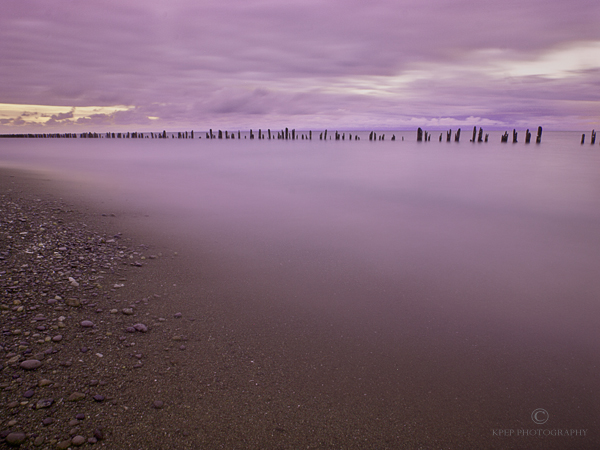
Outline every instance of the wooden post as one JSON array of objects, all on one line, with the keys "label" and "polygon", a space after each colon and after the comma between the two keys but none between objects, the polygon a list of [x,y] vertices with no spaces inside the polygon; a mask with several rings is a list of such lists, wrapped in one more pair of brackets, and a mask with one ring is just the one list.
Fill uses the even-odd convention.
[{"label": "wooden post", "polygon": [[538,128],[536,140],[536,144],[540,144],[541,143],[542,133],[542,128],[540,125]]},{"label": "wooden post", "polygon": [[325,130],[324,133],[324,139],[327,140],[327,130]]},{"label": "wooden post", "polygon": [[271,137],[271,133],[269,128],[268,130],[268,138],[270,141]]},{"label": "wooden post", "polygon": [[312,140],[312,132],[310,129],[309,134],[309,140]]},{"label": "wooden post", "polygon": [[481,127],[480,126],[478,137],[478,142],[480,142],[480,144],[483,140],[483,131]]},{"label": "wooden post", "polygon": [[254,135],[252,129],[250,129],[250,139],[254,139]]},{"label": "wooden post", "polygon": [[417,142],[422,142],[423,138],[423,130],[419,127],[417,131]]},{"label": "wooden post", "polygon": [[585,134],[582,134],[581,140],[581,144],[583,145],[585,141]]},{"label": "wooden post", "polygon": [[528,144],[529,144],[531,140],[531,134],[529,130],[529,129],[526,130],[526,134],[525,143]]},{"label": "wooden post", "polygon": [[517,134],[516,129],[513,129],[513,143],[517,143],[518,142],[517,140],[518,132]]},{"label": "wooden post", "polygon": [[459,128],[456,133],[455,136],[455,142],[459,142],[460,139],[461,129]]},{"label": "wooden post", "polygon": [[476,142],[476,138],[477,128],[476,125],[473,130],[473,134],[471,142]]},{"label": "wooden post", "polygon": [[595,130],[592,130],[591,139],[591,145],[594,145],[596,140],[596,134]]},{"label": "wooden post", "polygon": [[222,134],[222,130],[218,130],[218,139],[222,139],[223,135]]}]

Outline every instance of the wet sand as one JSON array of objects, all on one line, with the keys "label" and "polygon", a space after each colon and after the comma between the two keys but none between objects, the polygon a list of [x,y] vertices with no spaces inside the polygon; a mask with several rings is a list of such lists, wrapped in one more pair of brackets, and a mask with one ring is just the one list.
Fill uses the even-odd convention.
[{"label": "wet sand", "polygon": [[[35,211],[45,204],[75,229],[86,223],[86,230],[107,238],[122,233],[118,243],[139,267],[128,258],[103,275],[109,280],[90,301],[96,305],[57,310],[37,296],[28,297],[26,307],[37,305],[48,317],[71,314],[65,335],[56,358],[32,372],[4,363],[2,371],[2,405],[17,401],[30,403],[3,409],[1,429],[43,436],[43,448],[53,448],[69,439],[72,431],[89,439],[100,426],[104,438],[93,445],[106,448],[357,448],[597,448],[600,444],[598,433],[598,388],[596,343],[585,349],[563,341],[540,341],[526,330],[498,335],[484,323],[460,327],[460,314],[410,306],[405,315],[363,312],[357,304],[352,311],[321,301],[320,297],[343,295],[324,286],[272,275],[265,277],[260,266],[253,267],[222,257],[213,249],[189,245],[164,230],[153,228],[152,219],[141,212],[104,210],[101,204],[87,204],[44,176],[3,170],[0,176],[3,198]],[[29,401],[21,395],[43,377],[57,379],[52,396],[57,399],[51,414],[28,406],[47,395],[40,386]],[[419,296],[431,295],[439,288],[407,282],[403,297],[418,305]],[[518,430],[559,430],[586,430],[586,436],[517,436]],[[552,420],[540,426],[531,421],[531,412],[537,408],[548,409]],[[289,300],[295,295],[312,296],[315,303],[305,308]],[[140,321],[149,326],[149,332],[128,333],[124,328]],[[103,383],[104,402],[92,400],[98,389],[89,382],[96,378]],[[4,356],[21,340],[5,333]],[[57,401],[80,390],[87,397],[78,402]],[[82,331],[76,326],[86,318],[95,322],[96,328]],[[360,279],[360,270],[355,274],[331,272],[331,276]],[[25,259],[2,260],[2,272],[9,263],[23,265]],[[371,296],[376,297],[387,289],[384,278]],[[86,415],[79,425],[68,425],[77,413]],[[57,421],[46,427],[39,424],[47,414]],[[135,316],[124,315],[121,309],[135,305]],[[6,318],[13,312],[2,315],[2,330],[11,328]],[[348,282],[348,291],[361,289],[360,282]],[[26,311],[25,324],[40,311]],[[498,430],[515,430],[512,436],[499,435]],[[1,300],[12,308],[12,297]],[[81,346],[94,347],[82,355]],[[36,437],[27,436],[30,447]],[[70,367],[59,364],[72,359]]]}]

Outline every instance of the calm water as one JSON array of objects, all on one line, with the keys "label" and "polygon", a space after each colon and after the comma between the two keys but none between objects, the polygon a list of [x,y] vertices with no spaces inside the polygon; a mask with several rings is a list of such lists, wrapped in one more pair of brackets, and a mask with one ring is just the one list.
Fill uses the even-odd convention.
[{"label": "calm water", "polygon": [[[431,342],[431,347],[462,354],[479,347],[485,356],[464,359],[471,370],[484,369],[498,351],[521,369],[507,385],[536,390],[534,381],[548,376],[557,390],[538,392],[558,405],[553,412],[598,404],[597,364],[600,347],[600,146],[579,145],[580,133],[545,132],[542,145],[500,144],[500,133],[491,133],[488,144],[472,144],[464,134],[462,143],[439,143],[435,132],[430,143],[416,143],[414,132],[395,132],[397,141],[388,141],[392,133],[386,131],[386,142],[370,142],[364,132],[361,141],[193,140],[0,140],[0,164],[43,170],[67,180],[88,197],[103,200],[107,213],[129,209],[148,215],[150,225],[163,233],[189,243],[189,252],[211,250],[223,263],[238,267],[233,283],[251,287],[273,306],[306,311],[345,325],[359,334],[380,333],[379,343]],[[569,407],[559,391],[568,382]],[[531,364],[517,362],[529,354]],[[481,381],[479,389],[493,389]]]}]

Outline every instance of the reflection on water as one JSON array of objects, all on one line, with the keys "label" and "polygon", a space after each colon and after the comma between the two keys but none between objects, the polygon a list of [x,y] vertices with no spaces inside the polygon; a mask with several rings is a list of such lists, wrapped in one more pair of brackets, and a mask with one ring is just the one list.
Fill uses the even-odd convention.
[{"label": "reflection on water", "polygon": [[[565,337],[594,346],[598,343],[596,325],[599,316],[600,258],[596,257],[600,242],[600,149],[578,145],[577,133],[545,133],[543,145],[503,144],[494,133],[487,144],[433,142],[416,143],[409,132],[396,132],[398,141],[369,142],[365,134],[361,141],[195,140],[3,140],[0,144],[0,162],[56,171],[105,201],[147,211],[165,228],[201,245],[210,245],[278,278],[304,286],[305,296],[296,296],[299,302],[334,303],[341,310],[369,313],[385,322],[390,312],[417,301],[420,309],[447,321],[455,314],[462,321]],[[418,299],[398,295],[411,290],[421,291]]]}]

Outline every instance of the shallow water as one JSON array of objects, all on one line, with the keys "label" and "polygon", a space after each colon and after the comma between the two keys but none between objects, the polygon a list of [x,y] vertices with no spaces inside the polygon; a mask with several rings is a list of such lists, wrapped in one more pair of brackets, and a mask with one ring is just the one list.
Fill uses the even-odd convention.
[{"label": "shallow water", "polygon": [[[103,202],[107,212],[129,210],[149,215],[149,226],[184,243],[189,254],[215,254],[215,273],[231,266],[232,280],[220,287],[234,296],[246,292],[238,307],[277,312],[278,319],[287,314],[305,314],[316,321],[350,331],[357,340],[406,351],[423,379],[422,391],[429,390],[439,371],[446,371],[445,399],[457,392],[480,392],[471,402],[488,405],[488,415],[501,402],[505,410],[500,421],[487,416],[484,423],[508,427],[507,417],[528,419],[529,409],[547,406],[558,419],[554,426],[596,427],[598,388],[600,296],[600,146],[579,145],[580,133],[545,132],[542,144],[500,144],[500,133],[491,133],[489,143],[443,142],[415,143],[415,132],[394,132],[398,140],[391,142],[386,131],[386,141],[370,142],[364,132],[361,141],[206,140],[0,139],[0,164],[47,171],[87,196]],[[385,366],[390,354],[367,363]],[[509,402],[500,389],[515,389]]]}]

